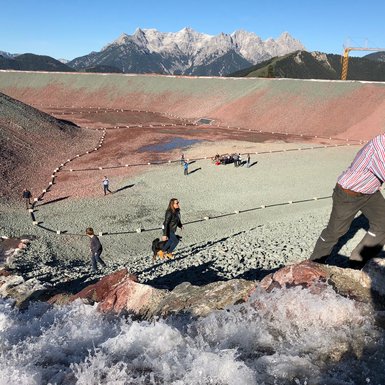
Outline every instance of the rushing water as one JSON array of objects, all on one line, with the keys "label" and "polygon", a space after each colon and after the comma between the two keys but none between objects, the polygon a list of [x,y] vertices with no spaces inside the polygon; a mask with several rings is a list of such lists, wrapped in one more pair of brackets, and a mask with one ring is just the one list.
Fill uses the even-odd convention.
[{"label": "rushing water", "polygon": [[339,296],[329,287],[317,293],[297,287],[290,289],[255,293],[248,303],[234,306],[226,310],[216,312],[205,318],[193,319],[187,315],[153,322],[133,321],[129,318],[100,315],[94,307],[77,302],[69,306],[51,307],[42,303],[35,303],[26,311],[20,312],[5,301],[0,301],[0,385],[70,384],[130,384],[215,385],[306,384],[348,385],[357,384],[385,384],[385,352],[383,330],[375,326],[374,316],[370,307]]}]

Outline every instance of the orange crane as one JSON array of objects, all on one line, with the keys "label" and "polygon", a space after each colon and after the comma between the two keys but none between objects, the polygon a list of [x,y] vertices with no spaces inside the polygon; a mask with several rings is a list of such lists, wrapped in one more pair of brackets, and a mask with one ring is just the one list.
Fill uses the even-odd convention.
[{"label": "orange crane", "polygon": [[349,55],[350,51],[385,51],[385,48],[375,48],[355,47],[345,47],[344,50],[342,57],[342,65],[341,76],[341,80],[347,80],[348,66]]}]

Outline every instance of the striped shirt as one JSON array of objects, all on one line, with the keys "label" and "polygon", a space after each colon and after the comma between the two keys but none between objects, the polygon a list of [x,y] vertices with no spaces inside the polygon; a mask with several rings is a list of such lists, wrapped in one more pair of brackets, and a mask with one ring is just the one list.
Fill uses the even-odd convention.
[{"label": "striped shirt", "polygon": [[372,194],[379,190],[382,184],[385,180],[385,134],[382,134],[375,137],[369,142],[358,152],[349,168],[340,175],[338,179],[338,182],[343,188],[366,194]]}]

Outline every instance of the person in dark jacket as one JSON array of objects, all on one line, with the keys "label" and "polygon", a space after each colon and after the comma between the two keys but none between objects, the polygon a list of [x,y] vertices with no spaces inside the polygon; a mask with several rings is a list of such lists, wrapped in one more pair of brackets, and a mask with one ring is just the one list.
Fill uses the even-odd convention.
[{"label": "person in dark jacket", "polygon": [[86,229],[86,235],[90,237],[90,247],[91,255],[92,271],[95,272],[97,271],[97,262],[99,262],[103,267],[107,267],[104,261],[100,258],[100,256],[103,250],[103,248],[100,242],[98,237],[94,234],[94,229],[90,227]]},{"label": "person in dark jacket", "polygon": [[22,195],[24,200],[25,200],[26,205],[26,209],[29,209],[31,205],[31,200],[32,196],[31,192],[27,189],[25,188]]},{"label": "person in dark jacket", "polygon": [[172,198],[169,203],[168,207],[165,214],[165,219],[163,225],[163,235],[162,240],[166,242],[163,248],[163,252],[167,254],[164,255],[168,258],[174,258],[172,253],[178,244],[180,239],[175,234],[178,227],[183,230],[183,226],[181,222],[179,199]]}]

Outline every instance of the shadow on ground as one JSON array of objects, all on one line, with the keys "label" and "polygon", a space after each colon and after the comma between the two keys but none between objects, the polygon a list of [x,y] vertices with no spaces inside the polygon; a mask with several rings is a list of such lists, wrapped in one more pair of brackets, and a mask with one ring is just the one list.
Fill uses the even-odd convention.
[{"label": "shadow on ground", "polygon": [[127,185],[120,188],[114,191],[114,193],[116,193],[120,192],[129,188],[133,188],[131,187],[135,186],[135,184],[129,184],[131,185]]},{"label": "shadow on ground", "polygon": [[[220,281],[227,281],[231,279],[223,277],[224,271],[214,265],[214,261],[210,261],[197,266],[191,266],[185,269],[177,271],[143,282],[145,284],[160,289],[164,289],[173,290],[175,287],[184,282],[188,282],[195,286],[201,286]],[[269,274],[279,269],[278,268],[270,270],[256,269],[252,269],[241,274],[233,279],[260,280]],[[168,261],[167,263],[173,263],[173,261]]]},{"label": "shadow on ground", "polygon": [[60,197],[43,203],[36,205],[36,207],[42,206],[50,204],[56,203],[63,200],[67,199],[71,196],[66,196],[64,197]]}]

